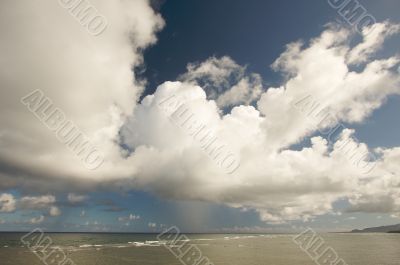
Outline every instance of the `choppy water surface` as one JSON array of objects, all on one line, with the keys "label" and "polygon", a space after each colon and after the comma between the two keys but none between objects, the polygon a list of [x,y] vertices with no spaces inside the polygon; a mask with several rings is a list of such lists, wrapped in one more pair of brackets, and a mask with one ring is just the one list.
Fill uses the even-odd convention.
[{"label": "choppy water surface", "polygon": [[[59,247],[78,265],[101,265],[146,264],[150,265],[157,264],[169,265],[176,264],[182,264],[165,247],[162,243],[157,241],[156,235],[139,234],[56,234],[49,233],[55,247]],[[263,264],[278,265],[310,265],[315,264],[292,240],[293,235],[255,235],[189,234],[190,243],[199,247],[204,255],[208,257],[215,265],[223,264],[236,265],[259,265]],[[331,246],[349,265],[400,265],[400,234],[321,234],[327,245]],[[11,233],[0,233],[0,265],[38,265],[43,263],[19,241],[23,234]]]}]

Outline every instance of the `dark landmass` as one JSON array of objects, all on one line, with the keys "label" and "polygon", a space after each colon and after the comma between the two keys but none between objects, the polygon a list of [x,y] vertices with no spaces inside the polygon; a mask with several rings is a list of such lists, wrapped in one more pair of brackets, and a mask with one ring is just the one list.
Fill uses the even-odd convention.
[{"label": "dark landmass", "polygon": [[360,230],[356,229],[351,231],[353,233],[400,233],[400,224],[395,224],[397,225],[384,226],[367,228]]}]

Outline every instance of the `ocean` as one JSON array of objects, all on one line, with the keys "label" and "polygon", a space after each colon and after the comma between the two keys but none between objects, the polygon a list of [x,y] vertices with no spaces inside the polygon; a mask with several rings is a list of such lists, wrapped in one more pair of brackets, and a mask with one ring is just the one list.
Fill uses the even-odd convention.
[{"label": "ocean", "polygon": [[[73,262],[65,265],[75,264],[80,265],[123,265],[127,264],[156,265],[173,265],[184,264],[166,247],[165,242],[158,240],[157,234],[134,234],[82,233],[47,233],[44,235],[51,239],[50,249],[57,249],[63,252],[68,259]],[[321,262],[317,263],[292,240],[295,235],[284,234],[187,234],[190,245],[198,247],[203,257],[207,257],[212,264],[219,265],[308,265],[316,264],[325,265]],[[325,245],[331,247],[346,264],[351,265],[400,265],[400,234],[379,234],[324,233],[319,235],[324,241]],[[0,233],[0,265],[34,265],[45,264],[49,265],[56,264],[55,260],[48,259],[44,262],[20,240],[24,233]]]}]

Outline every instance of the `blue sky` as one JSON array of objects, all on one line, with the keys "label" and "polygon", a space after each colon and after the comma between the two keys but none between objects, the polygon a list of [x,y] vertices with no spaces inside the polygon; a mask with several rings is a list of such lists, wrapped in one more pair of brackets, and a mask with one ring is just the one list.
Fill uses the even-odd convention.
[{"label": "blue sky", "polygon": [[[43,186],[30,189],[29,185],[18,183],[9,185],[5,178],[0,193],[11,194],[20,205],[25,197],[55,196],[41,206],[24,206],[12,211],[0,211],[0,231],[29,230],[36,226],[40,226],[50,231],[111,231],[134,232],[156,232],[168,226],[175,225],[188,232],[265,232],[282,232],[291,231],[307,226],[328,231],[343,231],[364,227],[399,223],[400,219],[389,212],[347,212],[350,206],[349,200],[345,197],[335,201],[331,212],[316,216],[308,220],[294,220],[273,224],[260,219],[257,207],[230,207],[235,203],[213,200],[175,196],[149,187],[124,189],[124,182],[116,187],[108,188],[114,180],[86,189],[79,185],[73,185],[66,181],[66,189]],[[270,67],[278,57],[286,50],[286,45],[299,40],[306,42],[319,36],[327,27],[327,23],[337,23],[345,27],[349,27],[336,11],[325,1],[316,0],[302,1],[261,1],[198,0],[193,1],[166,1],[160,4],[158,11],[165,22],[165,27],[156,33],[157,42],[147,40],[143,54],[143,64],[138,66],[135,72],[136,79],[146,79],[143,93],[135,97],[142,99],[155,93],[158,86],[167,81],[177,80],[186,72],[188,63],[201,63],[213,56],[217,58],[228,56],[238,65],[247,67],[246,72],[260,74],[264,88],[281,86],[286,77],[280,72],[275,71]],[[361,122],[343,122],[347,128],[355,129],[355,137],[361,142],[367,143],[370,148],[384,147],[389,148],[400,146],[400,128],[398,114],[400,110],[400,96],[390,95],[381,108],[376,109],[373,114]],[[374,1],[370,0],[359,0],[378,22],[389,20],[393,23],[399,23],[400,2],[395,0]],[[376,58],[385,58],[399,53],[400,36],[396,35],[386,40],[384,48],[376,52]],[[1,161],[2,173],[15,170],[19,166]],[[296,146],[300,149],[309,146],[311,141],[307,138]],[[56,207],[61,213],[54,212],[50,214],[50,207]],[[153,161],[148,167],[156,167],[159,161]],[[40,175],[41,171],[32,170],[35,176]],[[36,182],[27,177],[26,182]],[[360,41],[359,35],[353,39]],[[182,183],[182,189],[187,188]]]}]

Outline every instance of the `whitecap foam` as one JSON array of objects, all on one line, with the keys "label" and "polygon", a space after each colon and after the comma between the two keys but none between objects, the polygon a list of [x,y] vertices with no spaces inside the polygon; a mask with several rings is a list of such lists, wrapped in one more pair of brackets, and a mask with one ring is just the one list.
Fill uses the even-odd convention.
[{"label": "whitecap foam", "polygon": [[83,244],[85,245],[80,245],[79,248],[88,248],[94,246],[90,244]]}]

